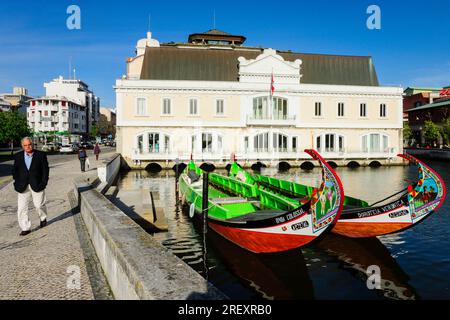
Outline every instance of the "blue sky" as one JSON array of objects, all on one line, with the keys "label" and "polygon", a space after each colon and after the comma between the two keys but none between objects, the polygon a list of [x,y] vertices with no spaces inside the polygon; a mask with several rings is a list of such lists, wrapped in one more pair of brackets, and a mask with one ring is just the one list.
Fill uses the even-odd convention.
[{"label": "blue sky", "polygon": [[[216,11],[216,28],[231,33],[247,36],[246,44],[305,53],[345,54],[350,55],[369,55],[373,57],[381,85],[424,86],[440,87],[450,85],[450,25],[448,14],[450,8],[448,0],[377,1],[355,0],[327,1],[323,0],[301,1],[160,1],[52,0],[24,1],[0,1],[0,92],[10,92],[13,86],[23,86],[28,88],[31,95],[37,96],[45,94],[43,83],[62,75],[67,76],[70,56],[77,71],[77,77],[86,82],[102,100],[102,106],[115,106],[114,81],[125,73],[125,60],[133,54],[137,40],[144,37],[148,27],[148,15],[151,14],[151,29],[153,36],[161,42],[186,41],[189,34],[213,29],[213,12]],[[369,30],[366,26],[367,6],[377,4],[381,9],[381,30]],[[67,30],[67,6],[77,4],[81,10],[81,30]]]}]

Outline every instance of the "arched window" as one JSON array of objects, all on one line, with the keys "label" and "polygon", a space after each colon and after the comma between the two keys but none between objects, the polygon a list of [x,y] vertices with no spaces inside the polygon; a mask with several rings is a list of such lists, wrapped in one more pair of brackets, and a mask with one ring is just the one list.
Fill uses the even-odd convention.
[{"label": "arched window", "polygon": [[144,152],[143,151],[143,147],[144,135],[139,135],[137,139],[138,148],[140,153]]},{"label": "arched window", "polygon": [[223,137],[217,133],[209,132],[203,132],[191,136],[190,145],[190,149],[192,153],[198,152],[207,153],[221,153],[223,149]]},{"label": "arched window", "polygon": [[362,151],[367,153],[374,152],[387,152],[388,150],[388,136],[384,134],[374,133],[373,133],[362,136]]},{"label": "arched window", "polygon": [[339,134],[331,133],[325,133],[327,134],[323,134],[316,137],[316,149],[320,152],[326,152],[330,153],[335,152],[344,152],[344,136]]},{"label": "arched window", "polygon": [[257,152],[268,152],[269,144],[269,133],[267,132],[263,133],[261,133],[254,136],[254,151]]},{"label": "arched window", "polygon": [[170,149],[170,136],[162,133],[156,132],[147,132],[137,136],[137,148],[139,151],[139,153],[168,153]]},{"label": "arched window", "polygon": [[274,151],[279,152],[287,152],[288,150],[288,136],[280,133],[273,133],[273,145]]}]

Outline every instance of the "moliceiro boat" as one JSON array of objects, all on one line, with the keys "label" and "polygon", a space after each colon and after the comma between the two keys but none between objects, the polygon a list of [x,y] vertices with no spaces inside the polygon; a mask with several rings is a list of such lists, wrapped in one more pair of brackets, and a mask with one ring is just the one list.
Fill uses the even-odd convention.
[{"label": "moliceiro boat", "polygon": [[[251,180],[247,182],[214,173],[209,174],[207,210],[206,220],[208,227],[235,244],[249,251],[256,253],[269,253],[286,251],[301,247],[311,242],[332,228],[341,214],[344,199],[343,188],[339,178],[334,171],[318,153],[313,150],[304,150],[313,158],[319,162],[322,168],[322,185],[309,194],[297,198],[287,197],[281,193],[258,185],[252,180],[250,174],[244,171],[238,174],[246,176]],[[179,179],[180,190],[182,197],[182,201],[190,205],[191,213],[202,217],[203,207],[203,171],[191,160]]]},{"label": "moliceiro boat", "polygon": [[[442,178],[432,169],[424,163],[410,155],[406,153],[397,155],[418,166],[419,178],[416,183],[397,193],[370,205],[365,201],[348,196],[344,196],[344,209],[332,231],[334,233],[353,238],[362,238],[373,237],[403,231],[422,221],[438,209],[442,204],[446,195],[446,189]],[[288,197],[303,197],[315,192],[315,188],[288,181],[260,175],[250,175],[250,178],[258,185],[279,192]],[[237,179],[245,176],[243,170],[235,162],[231,168],[230,175]],[[379,205],[393,198],[395,199],[383,205]]]}]

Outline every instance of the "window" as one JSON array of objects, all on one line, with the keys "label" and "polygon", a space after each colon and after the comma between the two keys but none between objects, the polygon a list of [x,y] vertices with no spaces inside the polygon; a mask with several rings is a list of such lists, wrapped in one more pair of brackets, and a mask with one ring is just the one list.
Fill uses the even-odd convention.
[{"label": "window", "polygon": [[253,99],[253,117],[256,119],[266,119],[268,116],[268,98],[266,97],[259,97]]},{"label": "window", "polygon": [[170,151],[170,140],[169,136],[166,136],[165,134],[164,139],[164,152],[169,153]]},{"label": "window", "polygon": [[146,113],[146,99],[144,98],[137,98],[137,103],[136,114],[140,116],[145,115]]},{"label": "window", "polygon": [[367,117],[367,108],[366,103],[361,103],[360,106],[360,117]]},{"label": "window", "polygon": [[288,115],[287,102],[287,100],[285,99],[274,97],[272,107],[273,105],[273,119],[278,120],[286,120]]},{"label": "window", "polygon": [[197,138],[194,134],[192,137],[191,135],[191,152],[195,152],[196,148],[196,144]]},{"label": "window", "polygon": [[197,99],[190,99],[189,102],[189,114],[192,115],[198,115],[198,103]]},{"label": "window", "polygon": [[244,151],[247,152],[249,151],[249,137],[247,136],[245,137],[244,138]]},{"label": "window", "polygon": [[[261,120],[265,119],[286,120],[288,116],[288,104],[286,99],[275,97],[272,98],[272,106],[269,105],[270,97],[258,97],[253,99],[253,118]],[[272,110],[269,109],[272,108]]]},{"label": "window", "polygon": [[268,139],[269,141],[269,133],[263,133],[256,135],[254,138],[254,150],[257,152],[268,152],[268,148],[269,144]]},{"label": "window", "polygon": [[338,134],[334,134],[330,133],[332,134],[324,134],[316,138],[316,147],[318,151],[323,152],[343,152],[344,150],[344,137]]},{"label": "window", "polygon": [[148,152],[151,153],[159,153],[160,149],[160,135],[157,133],[149,133],[148,136]]},{"label": "window", "polygon": [[223,115],[224,113],[224,100],[222,99],[218,99],[220,100],[216,100],[216,115]]},{"label": "window", "polygon": [[386,104],[380,104],[380,117],[382,118],[386,117]]},{"label": "window", "polygon": [[338,103],[338,117],[344,117],[344,103]]},{"label": "window", "polygon": [[285,135],[277,133],[274,133],[273,136],[273,147],[276,152],[287,152],[287,148],[288,137]]},{"label": "window", "polygon": [[293,152],[297,152],[298,142],[298,137],[292,137],[292,150]]},{"label": "window", "polygon": [[223,145],[223,143],[222,136],[218,136],[217,145],[218,151],[222,151]]},{"label": "window", "polygon": [[139,135],[141,136],[138,136],[138,148],[140,153],[144,152],[143,151],[143,143],[144,139],[143,135]]},{"label": "window", "polygon": [[388,137],[389,136],[375,133],[374,134],[370,134],[362,136],[362,151],[367,153],[370,152],[387,152],[388,150]]},{"label": "window", "polygon": [[171,113],[171,100],[167,98],[166,98],[164,99],[163,100],[163,115],[170,115]]},{"label": "window", "polygon": [[202,136],[202,152],[212,152],[212,134],[208,133],[203,133]]},{"label": "window", "polygon": [[315,116],[319,117],[322,116],[322,107],[321,109],[322,105],[321,102],[316,102],[315,105]]}]

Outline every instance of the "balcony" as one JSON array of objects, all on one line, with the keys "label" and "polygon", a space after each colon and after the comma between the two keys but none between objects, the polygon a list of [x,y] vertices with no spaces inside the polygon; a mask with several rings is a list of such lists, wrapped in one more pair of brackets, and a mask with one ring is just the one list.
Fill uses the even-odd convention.
[{"label": "balcony", "polygon": [[296,117],[295,115],[291,116],[290,115],[274,116],[264,116],[249,115],[247,118],[246,124],[248,125],[267,126],[295,126],[296,124]]}]

